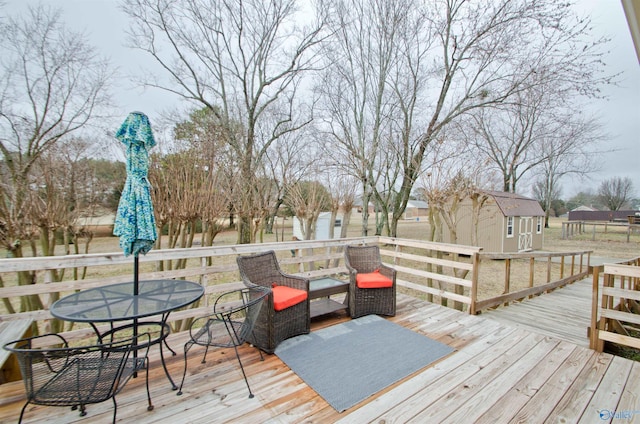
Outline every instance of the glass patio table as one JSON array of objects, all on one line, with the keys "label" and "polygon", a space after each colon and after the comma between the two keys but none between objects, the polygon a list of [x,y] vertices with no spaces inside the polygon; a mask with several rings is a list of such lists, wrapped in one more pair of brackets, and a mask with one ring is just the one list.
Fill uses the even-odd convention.
[{"label": "glass patio table", "polygon": [[[131,330],[135,338],[140,327],[145,326],[157,326],[160,330],[159,336],[151,340],[150,344],[159,344],[162,365],[173,389],[178,389],[171,377],[165,364],[162,345],[164,344],[175,356],[175,352],[166,344],[166,338],[170,332],[170,326],[166,323],[171,312],[193,303],[200,299],[204,293],[204,289],[201,285],[194,282],[179,280],[149,280],[139,282],[138,295],[134,295],[133,282],[121,283],[84,290],[64,297],[57,301],[51,306],[50,311],[53,316],[65,321],[86,323],[90,324],[101,342],[108,337],[113,337],[119,332],[126,330]],[[99,333],[96,323],[109,323],[111,328],[103,333]],[[153,316],[160,316],[160,321],[139,321],[140,319]],[[113,324],[127,321],[131,322],[116,326]],[[147,344],[136,347],[145,348]]]}]

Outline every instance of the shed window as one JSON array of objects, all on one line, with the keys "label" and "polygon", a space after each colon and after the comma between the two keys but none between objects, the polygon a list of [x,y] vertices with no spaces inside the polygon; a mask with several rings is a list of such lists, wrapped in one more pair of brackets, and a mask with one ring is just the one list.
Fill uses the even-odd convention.
[{"label": "shed window", "polygon": [[514,218],[511,216],[507,217],[506,237],[508,238],[512,238],[514,235]]},{"label": "shed window", "polygon": [[543,217],[539,216],[538,218],[537,216],[537,221],[536,232],[537,234],[541,234],[542,233],[543,221]]}]

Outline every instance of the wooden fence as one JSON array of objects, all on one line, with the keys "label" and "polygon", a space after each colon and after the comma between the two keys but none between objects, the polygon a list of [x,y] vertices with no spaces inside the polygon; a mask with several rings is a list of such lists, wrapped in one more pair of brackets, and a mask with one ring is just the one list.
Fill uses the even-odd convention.
[{"label": "wooden fence", "polygon": [[634,221],[625,222],[577,221],[570,221],[562,222],[561,239],[570,239],[576,236],[591,233],[591,240],[595,241],[598,233],[608,234],[619,233],[621,237],[626,237],[626,242],[629,242],[632,234],[635,233],[640,233],[640,225],[637,224],[634,216]]},{"label": "wooden fence", "polygon": [[[593,301],[591,318],[590,347],[599,351],[604,350],[604,342],[607,341],[637,349],[640,349],[640,257],[622,263],[614,264],[605,264],[602,268],[602,272],[594,270],[593,279]],[[601,273],[603,282],[601,288],[599,282]]]},{"label": "wooden fence", "polygon": [[[314,278],[329,276],[345,279],[347,274],[343,259],[345,244],[376,244],[380,246],[383,261],[397,269],[397,283],[400,290],[424,299],[474,314],[484,309],[561,286],[584,276],[588,265],[588,254],[584,252],[549,254],[528,253],[501,257],[479,253],[481,248],[378,236],[316,241],[298,241],[244,245],[232,245],[179,249],[153,250],[140,258],[140,280],[176,278],[199,282],[205,289],[205,296],[197,303],[186,309],[171,313],[169,320],[174,331],[183,331],[186,319],[206,314],[216,294],[242,286],[235,261],[236,256],[274,250],[284,271]],[[62,324],[53,319],[48,309],[59,297],[80,290],[132,280],[133,259],[118,252],[111,253],[11,259],[0,259],[0,299],[3,303],[0,313],[0,322],[27,319],[37,322],[39,331],[46,331]],[[534,287],[534,277],[530,278],[528,290],[511,292],[511,275],[508,271],[505,278],[505,293],[494,299],[478,301],[479,275],[481,269],[488,269],[503,260],[508,270],[516,257],[530,261],[544,259],[550,263],[553,258],[559,260],[561,270],[559,279],[551,281],[551,272],[543,285]],[[94,335],[89,326],[65,324],[60,333],[70,340],[80,339]],[[23,301],[30,296],[36,296],[42,304],[42,309],[24,310]],[[28,273],[32,280],[29,285],[17,285],[17,273]],[[567,256],[572,256],[570,268],[564,263]],[[580,256],[579,265],[575,263],[576,256]],[[481,266],[481,260],[487,263]]]}]

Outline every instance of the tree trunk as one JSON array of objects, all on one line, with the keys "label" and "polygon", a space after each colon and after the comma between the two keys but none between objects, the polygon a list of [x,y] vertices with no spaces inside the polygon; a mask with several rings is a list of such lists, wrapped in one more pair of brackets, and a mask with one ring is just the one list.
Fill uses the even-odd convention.
[{"label": "tree trunk", "polygon": [[251,217],[247,216],[241,215],[238,221],[238,233],[237,244],[247,244],[251,243]]}]

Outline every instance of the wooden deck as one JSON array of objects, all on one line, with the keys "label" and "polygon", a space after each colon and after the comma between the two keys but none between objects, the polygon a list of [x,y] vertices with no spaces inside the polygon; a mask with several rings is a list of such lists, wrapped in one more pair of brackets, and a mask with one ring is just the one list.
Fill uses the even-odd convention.
[{"label": "wooden deck", "polygon": [[506,307],[502,307],[492,310],[486,310],[482,312],[484,317],[503,323],[516,326],[523,329],[558,338],[585,347],[589,347],[588,329],[590,325],[592,302],[592,281],[590,277],[549,293],[519,302],[515,302]]},{"label": "wooden deck", "polygon": [[[627,419],[600,420],[599,410],[621,411],[640,411],[640,363],[593,351],[573,343],[497,321],[486,316],[472,316],[399,294],[397,316],[391,320],[454,347],[457,351],[444,359],[341,414],[334,410],[274,355],[268,355],[262,363],[256,350],[246,345],[240,351],[256,398],[250,399],[232,350],[220,350],[210,353],[207,364],[202,365],[197,358],[198,347],[193,349],[183,396],[179,397],[171,390],[160,366],[155,347],[150,372],[154,411],[146,411],[144,380],[140,378],[131,382],[118,397],[118,421],[142,423],[325,423],[329,422],[360,423],[515,423],[561,422],[565,423],[640,422],[640,412]],[[88,406],[88,415],[82,418],[67,408],[30,406],[25,415],[24,423],[107,423],[112,419],[112,402]],[[18,382],[0,385],[0,422],[16,422],[24,401],[22,384]],[[347,319],[343,314],[312,322],[314,330]],[[181,355],[169,359],[171,374],[178,379],[182,371]],[[185,334],[170,335],[170,345],[178,347],[185,341]]]}]

